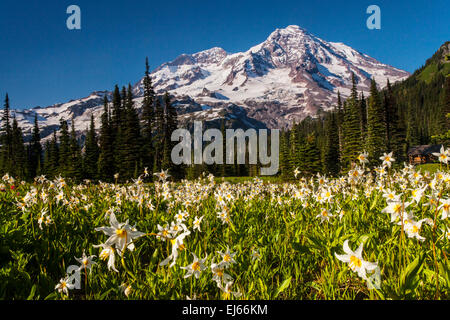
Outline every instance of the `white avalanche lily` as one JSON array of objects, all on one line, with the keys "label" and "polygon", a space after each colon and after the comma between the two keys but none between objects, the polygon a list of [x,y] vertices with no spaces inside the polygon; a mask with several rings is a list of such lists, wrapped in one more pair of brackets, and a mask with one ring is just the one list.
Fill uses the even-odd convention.
[{"label": "white avalanche lily", "polygon": [[74,258],[81,264],[79,270],[86,269],[86,270],[89,269],[91,273],[92,271],[92,266],[97,263],[93,261],[93,258],[97,256],[94,255],[88,256],[85,254],[85,251],[83,251],[83,254],[81,258]]},{"label": "white avalanche lily", "polygon": [[171,253],[166,259],[162,261],[159,265],[162,266],[167,265],[172,259],[172,263],[168,266],[171,268],[175,265],[177,257],[178,257],[178,250],[183,250],[185,246],[184,245],[184,238],[190,234],[190,230],[187,230],[181,234],[174,239],[171,239],[170,241],[172,245],[172,249]]},{"label": "white avalanche lily", "polygon": [[193,229],[195,230],[196,229],[200,232],[201,232],[200,227],[201,222],[203,218],[203,216],[199,217],[201,218],[195,217],[193,224],[194,225]]},{"label": "white avalanche lily", "polygon": [[439,153],[432,153],[433,155],[434,156],[438,158],[441,163],[447,164],[449,159],[448,154],[449,153],[445,150],[443,145],[442,145]]},{"label": "white avalanche lily", "polygon": [[[433,226],[433,222],[432,220],[428,218],[422,219],[418,221],[415,221],[413,215],[409,213],[407,213],[403,222],[403,226],[405,232],[409,238],[415,238],[419,240],[420,241],[424,241],[425,239],[424,237],[420,236],[419,232],[421,228],[423,221],[431,226]],[[401,221],[396,224],[398,225],[402,225]]]},{"label": "white avalanche lily", "polygon": [[442,213],[441,219],[443,220],[447,218],[450,214],[450,199],[441,199],[439,200],[441,204],[439,207]]},{"label": "white avalanche lily", "polygon": [[69,288],[70,290],[74,289],[74,285],[70,283],[68,277],[65,278],[60,280],[60,282],[55,286],[55,290],[58,290],[59,293],[63,292],[64,294],[68,295],[69,293]]},{"label": "white avalanche lily", "polygon": [[99,255],[100,259],[104,260],[108,259],[108,263],[107,264],[108,270],[114,270],[115,272],[119,272],[115,267],[115,256],[114,249],[110,246],[105,244],[102,244],[98,245],[93,245],[94,248],[102,247],[103,249]]},{"label": "white avalanche lily", "polygon": [[134,248],[133,239],[139,238],[145,234],[138,231],[133,227],[128,224],[128,220],[122,224],[118,222],[114,213],[110,213],[110,223],[111,227],[103,227],[95,228],[96,231],[101,231],[108,235],[109,239],[105,243],[106,246],[115,246],[120,256],[122,256],[126,248],[133,252]]},{"label": "white avalanche lily", "polygon": [[351,270],[357,273],[362,279],[367,280],[367,276],[366,271],[373,271],[378,267],[377,263],[368,262],[363,260],[362,255],[363,247],[363,243],[361,243],[357,250],[353,251],[349,248],[347,239],[343,244],[343,249],[345,253],[344,255],[339,255],[335,253],[336,258],[343,262],[348,263]]},{"label": "white avalanche lily", "polygon": [[193,263],[185,267],[179,267],[188,271],[184,278],[187,278],[193,275],[198,279],[200,275],[201,271],[202,271],[206,268],[204,264],[208,256],[207,254],[206,257],[202,259],[198,259],[198,257],[193,253],[191,254],[195,257]]},{"label": "white avalanche lily", "polygon": [[379,159],[383,161],[383,166],[385,165],[390,168],[393,161],[394,163],[395,159],[392,156],[393,152],[388,153],[390,154],[384,153],[384,155]]}]

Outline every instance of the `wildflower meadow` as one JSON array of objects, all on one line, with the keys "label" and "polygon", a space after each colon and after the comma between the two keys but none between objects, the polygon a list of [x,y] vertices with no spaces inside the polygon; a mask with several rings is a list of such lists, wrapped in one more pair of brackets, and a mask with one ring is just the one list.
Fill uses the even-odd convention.
[{"label": "wildflower meadow", "polygon": [[126,184],[96,182],[86,180],[81,184],[73,184],[67,179],[59,178],[52,180],[40,175],[33,183],[20,182],[8,175],[3,176],[0,189],[0,299],[199,299],[206,300],[229,299],[448,299],[450,279],[448,256],[450,233],[448,216],[450,211],[448,157],[447,149],[438,154],[441,169],[434,173],[418,170],[412,166],[396,167],[392,154],[384,154],[382,166],[372,168],[368,167],[365,153],[358,156],[359,162],[345,175],[335,178],[322,175],[305,176],[296,169],[290,182],[272,182],[254,178],[234,184],[206,174],[196,180],[173,181],[166,170],[154,175],[152,183],[146,170],[138,179]]}]

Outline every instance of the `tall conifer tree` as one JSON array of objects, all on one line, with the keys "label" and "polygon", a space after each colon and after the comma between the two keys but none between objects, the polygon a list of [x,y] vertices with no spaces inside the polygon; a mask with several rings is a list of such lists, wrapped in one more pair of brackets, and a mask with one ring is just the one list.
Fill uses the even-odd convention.
[{"label": "tall conifer tree", "polygon": [[10,110],[9,99],[8,94],[6,94],[4,104],[4,109],[2,119],[2,123],[3,125],[1,129],[1,149],[0,147],[1,155],[1,168],[4,173],[9,173],[13,166],[11,162],[12,144],[12,131],[10,121]]},{"label": "tall conifer tree", "polygon": [[356,160],[357,157],[362,150],[361,135],[360,108],[357,94],[355,74],[352,74],[352,89],[350,97],[346,101],[344,105],[343,139],[343,152],[341,161],[343,170],[346,171],[350,168],[352,162]]},{"label": "tall conifer tree", "polygon": [[30,145],[29,170],[29,174],[30,178],[34,178],[36,176],[41,174],[42,158],[42,146],[40,140],[41,140],[39,127],[38,122],[37,113],[35,116],[33,130]]},{"label": "tall conifer tree", "polygon": [[328,114],[325,124],[325,132],[326,138],[324,154],[324,169],[325,173],[330,174],[334,176],[339,173],[339,138],[337,116],[337,111]]},{"label": "tall conifer tree", "polygon": [[95,129],[94,115],[91,113],[91,118],[89,130],[86,137],[85,149],[84,158],[84,167],[85,177],[89,179],[97,179],[98,175],[98,163],[99,155],[100,151],[98,145],[97,137]]},{"label": "tall conifer tree", "polygon": [[99,179],[107,181],[111,181],[116,171],[114,165],[114,145],[113,147],[114,139],[112,129],[113,123],[111,122],[109,109],[108,106],[108,99],[105,95],[104,102],[104,109],[101,118],[101,124],[99,142],[100,153],[99,156],[98,167]]},{"label": "tall conifer tree", "polygon": [[142,132],[143,140],[142,153],[142,158],[143,166],[148,168],[149,173],[149,177],[152,178],[152,173],[154,161],[153,133],[154,123],[154,107],[155,95],[151,80],[149,69],[148,58],[146,58],[146,67],[144,79],[143,78],[144,95],[142,107],[142,117],[143,123]]},{"label": "tall conifer tree", "polygon": [[385,151],[386,153],[386,126],[384,120],[384,111],[381,99],[377,87],[376,83],[374,79],[372,79],[371,84],[369,101],[368,105],[367,132],[367,151],[369,155],[369,160],[373,166],[380,162],[380,158]]}]

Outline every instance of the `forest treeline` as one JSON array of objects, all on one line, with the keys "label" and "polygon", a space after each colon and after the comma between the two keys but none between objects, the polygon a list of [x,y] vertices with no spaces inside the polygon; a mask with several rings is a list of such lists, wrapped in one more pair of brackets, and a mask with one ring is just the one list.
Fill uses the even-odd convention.
[{"label": "forest treeline", "polygon": [[450,113],[450,77],[438,74],[428,83],[416,80],[411,77],[405,81],[391,86],[388,79],[385,89],[379,90],[375,80],[371,80],[370,96],[366,98],[363,94],[357,92],[355,79],[353,76],[353,87],[350,96],[344,101],[338,96],[338,102],[332,111],[322,113],[316,118],[309,117],[297,124],[290,130],[282,132],[281,136],[280,157],[280,170],[283,177],[288,178],[297,167],[300,172],[311,174],[320,173],[335,175],[347,172],[357,160],[358,155],[366,151],[368,155],[369,165],[374,166],[381,164],[380,157],[385,153],[392,152],[397,164],[402,165],[407,159],[407,151],[412,146],[427,144],[447,143],[449,139],[444,134],[450,130],[450,122],[446,115]]},{"label": "forest treeline", "polygon": [[[107,181],[115,181],[114,175],[119,174],[119,181],[128,181],[141,175],[146,168],[150,180],[153,173],[167,170],[176,179],[197,177],[204,172],[220,176],[255,176],[259,174],[259,165],[238,164],[222,165],[174,165],[171,160],[171,152],[176,142],[171,142],[171,134],[178,126],[176,108],[172,105],[170,96],[167,92],[162,96],[156,95],[151,82],[147,58],[143,88],[142,112],[139,114],[134,104],[131,85],[120,89],[116,84],[110,100],[105,96],[100,128],[96,130],[93,114],[83,145],[76,136],[74,119],[61,119],[59,132],[54,131],[51,139],[41,142],[40,130],[36,116],[30,142],[24,143],[24,136],[15,116],[11,117],[9,96],[5,97],[0,136],[0,174],[8,173],[17,178],[28,180],[40,175],[45,175],[49,178],[60,176],[78,181],[85,179]],[[392,152],[397,164],[402,164],[406,159],[408,147],[417,145],[435,143],[447,143],[450,138],[450,118],[446,117],[450,112],[450,63],[442,64],[439,50],[425,65],[404,81],[391,85],[388,80],[384,90],[379,90],[375,80],[371,80],[370,95],[366,97],[357,91],[357,79],[352,75],[352,88],[350,96],[344,101],[339,94],[336,106],[331,111],[319,113],[315,118],[308,117],[288,130],[282,131],[280,137],[280,175],[284,178],[292,178],[295,168],[304,174],[322,173],[335,176],[348,171],[360,153],[367,152],[370,166],[380,165],[382,153]],[[225,132],[226,122],[222,119],[220,131]],[[430,73],[430,66],[437,72]]]}]

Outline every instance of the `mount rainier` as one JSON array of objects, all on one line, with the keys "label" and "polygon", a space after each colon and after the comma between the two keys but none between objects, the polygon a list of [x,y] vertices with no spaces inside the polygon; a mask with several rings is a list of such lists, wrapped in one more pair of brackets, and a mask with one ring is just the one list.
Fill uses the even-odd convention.
[{"label": "mount rainier", "polygon": [[[169,91],[177,109],[181,126],[191,127],[193,120],[204,120],[207,126],[218,126],[220,119],[226,118],[229,126],[236,128],[284,128],[308,116],[314,116],[320,110],[328,110],[336,104],[338,90],[344,99],[350,94],[352,73],[355,74],[358,90],[368,95],[370,86],[370,78],[374,78],[380,87],[384,87],[388,79],[393,83],[409,76],[407,72],[382,63],[342,43],[324,41],[300,27],[292,25],[282,29],[277,29],[263,42],[244,52],[230,53],[218,47],[192,54],[183,54],[171,61],[163,64],[151,72],[152,83],[157,94]],[[103,111],[103,99],[105,95],[111,98],[111,91],[97,91],[84,98],[50,106],[13,111],[26,136],[32,131],[35,113],[37,114],[42,138],[49,137],[53,130],[59,128],[59,120],[63,118],[70,120],[73,116],[77,133],[82,135],[88,126],[92,112],[96,120],[96,128],[100,127],[100,116]],[[135,106],[140,111],[143,98],[143,78],[133,86]]]}]

